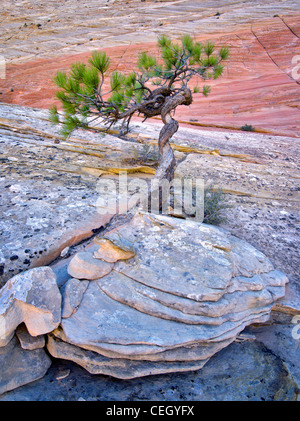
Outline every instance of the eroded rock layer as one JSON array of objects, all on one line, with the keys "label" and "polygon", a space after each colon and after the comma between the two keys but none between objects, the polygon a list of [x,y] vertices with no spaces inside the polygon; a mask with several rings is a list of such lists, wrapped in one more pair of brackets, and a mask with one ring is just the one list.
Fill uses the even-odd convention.
[{"label": "eroded rock layer", "polygon": [[[52,332],[47,348],[53,356],[74,361],[93,373],[107,374],[120,378],[131,378],[160,373],[195,370],[203,366],[212,355],[230,344],[247,325],[267,321],[275,301],[284,296],[287,277],[281,272],[275,269],[268,258],[249,244],[232,236],[224,230],[193,221],[139,212],[128,223],[109,231],[101,241],[95,240],[101,246],[99,252],[85,251],[89,258],[79,260],[76,254],[69,263],[73,276],[81,275],[84,267],[88,277],[90,273],[89,266],[94,267],[92,260],[104,263],[105,255],[100,252],[106,240],[112,249],[123,250],[123,257],[131,251],[131,258],[117,260],[108,274],[104,273],[101,267],[86,280],[82,281],[71,279],[72,283],[85,282],[80,295],[70,311],[70,298],[63,299],[68,311],[63,308],[63,316],[60,327]],[[69,281],[64,291],[72,290]],[[78,266],[81,261],[82,268]]]}]

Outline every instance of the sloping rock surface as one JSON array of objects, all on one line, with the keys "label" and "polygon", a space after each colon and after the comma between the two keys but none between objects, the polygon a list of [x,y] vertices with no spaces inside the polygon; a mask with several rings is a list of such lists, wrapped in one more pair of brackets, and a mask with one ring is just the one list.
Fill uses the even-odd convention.
[{"label": "sloping rock surface", "polygon": [[0,346],[2,347],[8,344],[14,334],[15,330],[20,324],[24,322],[29,332],[33,336],[38,336],[50,332],[59,325],[61,318],[61,296],[57,284],[56,276],[50,267],[41,267],[31,269],[10,279],[0,291]]},{"label": "sloping rock surface", "polygon": [[[143,163],[143,147],[156,145],[161,124],[135,124],[127,140],[108,134],[78,131],[67,141],[63,140],[47,120],[47,111],[17,106],[1,105],[0,110],[0,145],[2,161],[0,176],[1,211],[0,280],[2,285],[12,276],[31,267],[48,264],[60,255],[61,250],[92,236],[102,227],[107,225],[114,213],[100,214],[97,207],[98,194],[97,185],[99,177],[110,177],[124,169],[128,171],[128,177],[150,178],[155,170],[147,164],[129,165],[124,161],[134,159],[138,153]],[[230,210],[224,212],[227,221],[221,225],[237,237],[242,238],[266,254],[278,268],[288,275],[290,282],[288,286],[288,304],[296,310],[299,306],[298,236],[299,214],[299,193],[297,184],[299,177],[299,140],[294,138],[243,132],[215,132],[181,127],[171,141],[178,163],[176,176],[202,178],[207,185],[212,182],[216,188],[222,187],[231,206]]]},{"label": "sloping rock surface", "polygon": [[39,379],[44,376],[51,365],[51,360],[45,351],[46,350],[40,348],[32,350],[26,350],[21,347],[18,340],[15,335],[6,346],[0,348],[0,395],[6,392],[17,388],[21,386]]},{"label": "sloping rock surface", "polygon": [[142,146],[135,141],[127,141],[108,134],[98,133],[81,133],[78,138],[66,141],[62,139],[57,130],[48,121],[47,111],[17,106],[2,105],[0,107],[0,145],[1,157],[0,178],[1,212],[0,228],[1,232],[0,257],[0,287],[15,274],[33,267],[47,265],[59,256],[65,247],[74,245],[92,236],[109,222],[117,210],[98,212],[97,201],[100,194],[97,188],[98,178],[104,174],[118,173],[119,169],[154,173],[155,169],[149,166],[131,165],[123,163],[124,158],[134,158],[136,152],[142,151]]},{"label": "sloping rock surface", "polygon": [[[98,0],[81,1],[82,10],[74,7],[74,1],[40,3],[34,0],[13,2],[4,0],[1,5],[1,18],[0,97],[3,101],[47,108],[52,101],[55,88],[50,81],[57,69],[69,69],[71,63],[81,59],[86,62],[91,50],[106,49],[118,70],[128,70],[136,60],[137,53],[142,50],[152,51],[158,34],[166,33],[174,38],[191,31],[198,40],[213,39],[217,46],[225,43],[230,46],[231,58],[223,77],[212,83],[212,95],[207,98],[196,97],[192,107],[180,109],[177,115],[184,122],[195,127],[238,128],[246,123],[253,125],[256,130],[295,137],[264,136],[243,132],[183,130],[175,136],[173,145],[180,160],[188,157],[178,173],[200,176],[223,187],[234,205],[227,215],[225,226],[231,233],[248,241],[268,256],[276,266],[288,274],[289,280],[286,297],[274,307],[288,313],[283,321],[275,311],[269,324],[255,330],[257,337],[266,347],[255,341],[235,342],[211,358],[201,371],[166,375],[123,382],[100,376],[91,375],[70,364],[71,375],[62,381],[56,381],[56,370],[65,365],[56,362],[44,378],[1,396],[0,400],[83,400],[111,399],[140,400],[148,399],[185,400],[292,400],[298,398],[294,380],[299,381],[298,341],[291,335],[296,327],[291,315],[299,313],[299,217],[298,172],[299,102],[299,67],[295,66],[299,51],[299,5],[297,1],[273,1],[263,4],[258,1],[156,1],[129,0],[125,2]],[[2,284],[13,275],[34,265],[47,264],[60,254],[61,250],[90,236],[108,221],[93,212],[97,197],[94,180],[103,172],[103,145],[92,135],[84,138],[84,143],[91,141],[88,148],[82,148],[82,137],[59,145],[62,140],[47,122],[47,112],[1,105],[1,169],[1,230],[0,275]],[[150,288],[114,271],[117,276],[101,283],[101,287],[117,301],[128,300],[128,305],[134,308],[135,294],[139,297],[139,311],[148,312]],[[64,307],[67,318],[77,310],[89,281],[73,280],[66,289]],[[113,162],[118,156],[133,157],[122,140],[105,136],[105,155],[110,157],[107,168],[116,166]],[[18,352],[12,351],[13,338],[6,347],[9,368],[26,369],[26,382],[36,379],[28,370],[32,370],[38,361],[33,357],[30,363],[15,367],[22,360]],[[156,142],[158,130],[150,125],[145,129],[146,137],[138,135],[139,141]],[[166,308],[171,294],[162,291],[156,295]],[[176,321],[183,303],[176,302],[170,313]],[[152,308],[162,318],[168,316],[158,301]],[[204,314],[186,314],[179,315],[191,323]],[[79,282],[82,287],[79,294],[70,295]],[[254,293],[256,303],[258,290],[249,291],[247,305]],[[262,283],[257,275],[251,278],[256,287]],[[250,286],[241,275],[239,281],[246,289]],[[215,319],[220,316],[221,306],[214,309]],[[113,291],[118,284],[123,286],[121,291]],[[192,300],[177,296],[186,304]],[[13,388],[25,383],[16,381]],[[121,358],[123,354],[114,353],[115,358]]]},{"label": "sloping rock surface", "polygon": [[104,50],[112,57],[112,70],[127,71],[135,66],[139,52],[145,51],[157,54],[156,41],[158,35],[165,34],[178,39],[182,34],[189,33],[202,42],[212,40],[217,47],[227,44],[230,48],[230,58],[223,77],[215,81],[209,81],[213,91],[207,99],[200,94],[195,96],[192,106],[178,108],[177,115],[182,122],[207,127],[237,129],[247,124],[262,132],[299,137],[299,70],[297,58],[300,53],[300,27],[299,4],[293,0],[281,1],[275,0],[262,4],[259,0],[230,2],[197,0],[161,1],[149,1],[131,0],[124,2],[117,1],[82,0],[79,10],[75,1],[43,3],[23,0],[15,4],[5,0],[2,6],[2,25],[4,29],[0,35],[6,66],[5,80],[0,80],[1,99],[5,102],[47,108],[54,102],[55,87],[52,80],[57,70],[68,70],[73,62],[80,61],[87,62],[92,50]]},{"label": "sloping rock surface", "polygon": [[[132,250],[134,255],[131,259],[117,261],[110,273],[90,282],[70,316],[62,318],[61,327],[53,332],[48,343],[48,350],[53,356],[72,360],[83,366],[92,373],[108,374],[121,378],[130,378],[173,371],[195,370],[203,366],[213,354],[230,344],[248,324],[268,321],[274,302],[284,296],[287,277],[279,271],[274,269],[268,258],[250,245],[218,228],[195,222],[145,213],[137,213],[130,222],[108,232],[104,237],[120,249]],[[92,252],[85,251],[91,255],[86,261],[82,260],[83,268],[93,257]],[[68,265],[73,268],[72,261],[78,261],[76,254]]]}]

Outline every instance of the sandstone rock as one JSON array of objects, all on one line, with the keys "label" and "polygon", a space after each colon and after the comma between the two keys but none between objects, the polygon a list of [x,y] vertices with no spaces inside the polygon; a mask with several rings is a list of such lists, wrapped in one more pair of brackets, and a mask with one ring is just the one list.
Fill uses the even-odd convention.
[{"label": "sandstone rock", "polygon": [[109,273],[113,269],[113,264],[94,258],[92,254],[88,252],[78,252],[71,260],[68,267],[68,271],[69,275],[75,278],[81,279],[94,280],[98,278],[102,277]]},{"label": "sandstone rock", "polygon": [[30,335],[35,336],[41,335],[51,331],[59,325],[61,318],[61,296],[56,281],[56,276],[50,267],[40,267],[34,268],[15,276],[8,281],[0,291],[0,346],[5,346],[11,339],[17,326],[24,322]]},{"label": "sandstone rock", "polygon": [[[292,74],[293,65],[292,58],[299,54],[299,6],[296,0],[281,2],[276,0],[262,8],[255,3],[238,1],[233,3],[221,2],[213,9],[210,4],[205,4],[200,0],[193,1],[183,0],[179,3],[158,5],[154,2],[145,2],[142,9],[139,1],[120,3],[116,15],[114,3],[94,6],[85,0],[84,17],[74,7],[72,15],[73,31],[67,31],[72,8],[56,3],[55,11],[59,9],[60,21],[46,5],[35,5],[32,20],[47,16],[52,17],[41,30],[33,30],[19,25],[27,19],[23,10],[5,0],[3,7],[7,14],[0,43],[4,45],[7,64],[6,79],[2,83],[2,101],[47,109],[52,103],[56,88],[51,81],[56,71],[68,69],[75,61],[87,61],[92,49],[105,49],[113,61],[112,68],[128,71],[136,64],[138,52],[145,51],[156,54],[156,40],[158,34],[166,34],[177,39],[181,33],[193,33],[195,38],[202,42],[210,40],[219,45],[230,45],[230,62],[226,63],[224,75],[220,79],[211,81],[213,99],[196,95],[192,108],[182,107],[176,112],[182,122],[209,127],[237,128],[250,123],[258,130],[299,137],[299,129],[297,104],[300,88]],[[101,14],[101,8],[106,18],[95,23],[95,14]],[[99,41],[99,27],[102,36]],[[35,50],[38,41],[39,51]],[[80,25],[84,18],[85,25]],[[221,13],[216,17],[216,11]]]},{"label": "sandstone rock", "polygon": [[18,339],[22,348],[28,350],[33,350],[37,349],[44,348],[45,344],[45,336],[43,335],[36,336],[34,337],[29,334],[24,324],[22,324],[17,327],[16,332],[15,332]]},{"label": "sandstone rock", "polygon": [[76,278],[72,278],[67,281],[64,287],[63,299],[62,310],[62,317],[67,318],[71,316],[76,310],[80,304],[84,293],[89,283],[88,281],[75,279]]},{"label": "sandstone rock", "polygon": [[[208,149],[214,147],[219,150],[219,156],[210,154],[194,153],[188,154],[187,158],[177,166],[176,173],[177,177],[186,177],[190,176],[204,178],[206,184],[212,183],[223,190],[231,206],[230,210],[225,210],[224,215],[227,220],[220,225],[234,235],[245,240],[260,250],[271,259],[273,264],[287,275],[289,280],[286,290],[286,297],[278,302],[278,308],[285,309],[289,306],[292,311],[299,311],[299,280],[298,261],[299,237],[297,230],[299,223],[299,192],[296,187],[299,176],[297,165],[299,158],[299,141],[283,137],[275,137],[252,133],[245,136],[240,133],[231,133],[227,135],[223,133],[211,132],[211,136],[204,139],[206,135],[198,139],[204,147]],[[196,138],[188,128],[183,130],[190,132],[190,140],[185,143],[196,148]],[[243,157],[241,153],[246,153],[249,157]],[[248,259],[244,259],[245,265]]]},{"label": "sandstone rock", "polygon": [[[231,338],[223,341],[196,344],[168,349],[161,347],[154,347],[142,345],[135,346],[133,345],[125,345],[102,343],[98,343],[94,346],[90,344],[86,349],[85,347],[81,348],[90,350],[109,358],[125,359],[143,361],[174,362],[178,361],[182,362],[206,360],[212,355],[230,344],[234,340]],[[49,335],[65,343],[69,342],[64,332],[61,328],[57,328]]]},{"label": "sandstone rock", "polygon": [[[253,275],[257,273],[262,273],[272,270],[273,266],[266,257],[244,241],[229,236],[221,229],[203,224],[196,224],[192,221],[160,216],[155,218],[150,215],[137,216],[132,223],[125,225],[120,229],[110,232],[106,237],[119,244],[123,241],[126,245],[131,244],[139,254],[133,263],[129,262],[119,262],[114,266],[116,270],[133,279],[148,286],[197,301],[217,301],[223,296],[233,277],[251,271]],[[249,270],[243,269],[246,264]],[[188,262],[186,267],[182,262]],[[247,254],[247,262],[244,261]]]},{"label": "sandstone rock", "polygon": [[72,360],[84,368],[89,372],[93,374],[103,374],[108,375],[122,379],[129,379],[151,375],[156,375],[162,373],[188,371],[197,370],[203,367],[207,360],[175,362],[154,361],[137,361],[126,359],[111,358],[103,356],[98,353],[92,351],[88,351],[74,345],[60,341],[49,335],[49,338],[47,347],[51,355],[57,358]]},{"label": "sandstone rock", "polygon": [[[86,60],[90,54],[87,49],[113,46],[109,53],[121,71],[131,69],[139,50],[154,51],[154,44],[137,44],[156,40],[158,33],[166,33],[177,38],[179,33],[193,32],[197,39],[205,40],[212,37],[217,45],[230,44],[231,58],[223,78],[211,83],[213,96],[208,98],[196,97],[192,107],[178,110],[178,117],[184,123],[203,126],[239,129],[245,123],[252,124],[256,130],[299,137],[298,111],[299,85],[295,79],[295,63],[292,59],[299,53],[299,4],[293,0],[282,2],[276,1],[257,8],[257,2],[219,2],[218,16],[200,0],[192,2],[147,2],[142,9],[139,1],[120,2],[117,14],[114,2],[83,7],[84,12],[71,15],[75,30],[65,34],[66,22],[70,16],[70,5],[61,3],[51,11],[48,3],[30,6],[32,17],[42,21],[42,28],[21,26],[19,22],[27,19],[23,8],[4,0],[5,23],[1,37],[5,47],[6,79],[0,81],[3,101],[47,108],[52,103],[55,87],[49,83],[57,69],[67,69],[74,60]],[[50,143],[61,146],[59,137],[53,137],[46,145],[45,129],[47,113],[27,109],[17,109],[13,127],[7,130],[5,119],[1,118],[1,140],[5,139],[3,151],[1,201],[3,206],[2,241],[5,246],[0,252],[0,276],[4,282],[15,272],[37,263],[48,264],[68,244],[73,244],[91,235],[92,231],[108,221],[93,216],[94,185],[84,174],[97,174],[97,159],[86,160],[88,154],[98,153],[97,143],[85,154],[74,154],[77,139],[65,143],[61,161],[67,168],[61,171],[57,151]],[[189,174],[213,179],[234,197],[235,209],[230,213],[227,227],[236,235],[249,241],[272,258],[273,263],[288,274],[295,287],[287,303],[294,313],[299,310],[299,285],[297,225],[298,211],[296,160],[297,139],[233,132],[195,132],[180,132],[173,142],[182,155],[201,141],[201,146],[196,153],[201,160],[191,156],[184,162]],[[278,399],[284,374],[283,364],[274,363],[274,355],[263,349],[259,359],[255,351],[247,361],[246,370],[251,366],[249,376],[240,375],[245,358],[244,354],[235,360],[234,347],[229,350],[220,365],[209,373],[199,388],[202,399],[205,386],[208,399],[241,399]],[[120,272],[106,283],[104,277],[96,283],[110,298],[146,313],[156,312],[162,318],[170,315],[169,308],[181,311],[184,315],[172,312],[172,317],[185,317],[192,322],[195,305],[193,300],[138,283]],[[261,293],[262,302],[273,292],[276,300],[278,287],[266,287],[271,280],[261,280],[266,274],[253,275],[247,259],[235,257],[240,268],[224,295],[213,304],[199,301],[195,315],[206,316],[205,309],[210,309],[210,316],[224,318],[223,306],[234,307],[234,301],[226,298],[233,296],[238,306],[243,299],[246,306],[256,308]],[[267,344],[278,356],[284,348],[283,361],[289,353],[292,345],[294,354],[298,344],[288,342],[278,345],[278,338],[282,337],[281,329],[274,325],[274,338]],[[31,127],[29,113],[41,116],[43,123],[35,132]],[[95,12],[104,9],[106,18],[94,24]],[[90,203],[84,207],[82,202],[80,190],[89,195]],[[28,207],[27,188],[37,196]],[[234,377],[224,381],[235,369],[241,381],[236,383]],[[128,279],[120,292],[115,289],[122,279]],[[41,216],[32,218],[26,210],[26,206]],[[286,328],[286,336],[290,341],[293,325]],[[151,303],[148,294],[153,302],[167,304],[168,310]],[[127,24],[115,29],[125,15]],[[296,393],[289,382],[284,388],[292,393]],[[31,153],[33,158],[33,167],[27,161]],[[79,156],[78,165],[74,165],[73,156]],[[45,149],[49,151],[49,159],[44,159]],[[60,18],[56,19],[54,10],[59,10]],[[26,247],[18,238],[26,238]],[[286,311],[286,304],[276,307]],[[262,380],[254,386],[253,378]],[[101,26],[101,43],[97,38]],[[283,276],[275,272],[275,280]],[[82,222],[82,228],[78,230],[78,221]],[[74,148],[71,155],[66,148]],[[149,394],[151,383],[145,388]],[[22,128],[16,123],[23,120]],[[114,344],[104,344],[105,349]],[[17,231],[17,238],[10,234]],[[186,382],[179,383],[185,389]],[[298,360],[294,355],[292,364]],[[47,189],[47,198],[42,194]],[[262,370],[257,377],[257,368]],[[81,26],[83,13],[85,22]],[[135,390],[141,390],[138,383]],[[30,142],[28,149],[23,146]]]},{"label": "sandstone rock", "polygon": [[259,325],[251,326],[250,329],[258,341],[262,343],[271,351],[282,360],[299,388],[300,388],[300,379],[299,356],[299,334],[300,330],[299,321],[299,313],[293,316],[288,314],[285,314],[274,311],[272,312],[272,316],[267,325]]},{"label": "sandstone rock", "polygon": [[[51,347],[53,354],[79,363],[91,372],[105,373],[122,378],[130,378],[141,375],[194,369],[200,361],[204,362],[217,352],[232,342],[248,324],[266,322],[269,318],[274,302],[284,295],[287,278],[282,272],[275,270],[267,257],[249,244],[232,236],[225,230],[191,221],[139,212],[130,221],[105,234],[105,238],[122,249],[135,251],[135,258],[115,262],[113,270],[95,281],[89,283],[82,296],[78,309],[67,318],[62,319],[61,328],[53,331]],[[132,365],[133,361],[140,361],[139,365]],[[153,362],[158,364],[154,370]],[[115,368],[109,369],[110,364]]]},{"label": "sandstone rock", "polygon": [[73,343],[83,346],[87,346],[91,343],[109,343],[125,345],[137,345],[142,344],[157,349],[161,348],[170,349],[178,346],[189,345],[196,342],[213,340],[217,341],[229,338],[237,330],[243,330],[247,324],[262,320],[267,321],[272,305],[262,306],[245,317],[235,322],[228,321],[216,326],[207,324],[195,325],[176,322],[172,320],[161,319],[141,312],[111,299],[99,289],[96,283],[90,283],[85,293],[82,301],[76,313],[69,318],[62,320],[62,326],[67,338]]},{"label": "sandstone rock", "polygon": [[[96,281],[100,288],[110,297],[119,302],[156,317],[171,320],[178,321],[189,324],[206,324],[219,325],[227,321],[236,321],[241,319],[252,312],[254,307],[258,307],[262,304],[273,304],[275,300],[281,298],[282,291],[281,288],[274,288],[269,284],[266,289],[264,283],[270,282],[272,272],[258,276],[262,283],[255,290],[251,290],[257,281],[257,275],[250,278],[237,277],[232,279],[234,286],[216,302],[197,302],[158,290],[139,283],[124,275],[113,270],[109,275]],[[281,280],[282,286],[287,279],[278,271],[274,271],[277,280]],[[247,282],[248,289],[243,285],[243,281]]]},{"label": "sandstone rock", "polygon": [[18,339],[14,336],[6,346],[0,348],[0,394],[4,393],[41,378],[44,376],[51,364],[51,360],[43,349],[25,350],[19,345]]},{"label": "sandstone rock", "polygon": [[[62,251],[94,235],[94,231],[106,225],[115,213],[99,212],[96,204],[99,196],[96,187],[100,166],[116,166],[116,161],[103,160],[102,148],[99,144],[99,133],[95,134],[90,143],[86,138],[79,147],[77,141],[71,146],[69,142],[53,143],[60,137],[47,120],[47,111],[1,104],[0,115],[0,153],[3,161],[0,170],[1,217],[0,224],[1,235],[0,258],[0,287],[14,275],[33,267],[47,265],[59,258]],[[94,169],[98,171],[95,176],[88,174]],[[107,150],[112,150],[111,144]],[[10,157],[15,158],[11,162]]]},{"label": "sandstone rock", "polygon": [[94,252],[93,257],[96,258],[103,260],[107,262],[113,263],[119,260],[126,260],[131,258],[134,257],[134,252],[133,252],[129,250],[124,250],[117,246],[109,240],[102,238],[96,239],[98,238],[95,239],[96,244],[100,245],[100,248],[98,250]]},{"label": "sandstone rock", "polygon": [[[146,377],[123,381],[117,381],[112,376],[93,375],[76,363],[53,359],[52,365],[45,376],[41,379],[0,396],[0,401],[22,401],[26,400],[35,401],[41,400],[48,401],[67,401],[71,400],[102,401],[142,401],[146,400],[157,401],[176,401],[185,404],[192,401],[286,401],[297,400],[299,388],[295,383],[293,376],[286,370],[286,363],[281,360],[275,352],[271,352],[259,341],[245,341],[240,343],[235,342],[219,352],[208,361],[201,370],[182,373],[172,373]],[[57,374],[70,369],[69,377],[62,381],[56,381]],[[281,335],[277,335],[277,343],[280,343]],[[296,357],[296,346],[294,346],[295,353]]]}]

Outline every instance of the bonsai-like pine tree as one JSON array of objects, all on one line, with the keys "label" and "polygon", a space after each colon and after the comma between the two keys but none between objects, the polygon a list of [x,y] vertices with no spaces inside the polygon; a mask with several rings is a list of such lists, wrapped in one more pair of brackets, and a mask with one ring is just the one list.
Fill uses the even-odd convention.
[{"label": "bonsai-like pine tree", "polygon": [[[72,65],[69,73],[58,71],[54,80],[59,89],[56,93],[56,98],[62,102],[63,114],[59,113],[55,104],[50,110],[50,120],[56,124],[62,123],[62,134],[67,138],[77,127],[88,128],[90,124],[96,120],[100,120],[108,129],[117,122],[122,122],[120,134],[123,135],[127,133],[132,115],[137,114],[144,116],[144,120],[156,116],[161,116],[164,125],[160,132],[158,143],[160,154],[160,162],[154,178],[172,180],[175,168],[175,159],[169,140],[178,129],[178,123],[172,116],[179,105],[191,105],[193,100],[192,92],[189,85],[193,85],[193,93],[199,93],[200,89],[198,85],[197,78],[204,80],[221,76],[223,69],[222,62],[228,58],[229,52],[228,47],[222,47],[216,54],[214,44],[208,42],[204,45],[194,41],[190,35],[183,35],[180,43],[174,42],[167,36],[163,35],[158,38],[159,59],[145,52],[139,53],[137,65],[138,70],[124,74],[117,71],[109,72],[110,60],[105,52],[93,52],[88,64],[78,63]],[[202,94],[207,96],[211,88],[205,84],[202,88]],[[109,89],[105,81],[107,75],[109,79]]]}]

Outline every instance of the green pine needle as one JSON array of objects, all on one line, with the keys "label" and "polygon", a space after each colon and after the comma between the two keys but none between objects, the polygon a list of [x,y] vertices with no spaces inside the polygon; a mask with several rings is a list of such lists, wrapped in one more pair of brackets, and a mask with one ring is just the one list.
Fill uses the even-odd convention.
[{"label": "green pine needle", "polygon": [[55,125],[60,123],[59,116],[58,112],[57,107],[58,106],[54,105],[49,109],[49,119],[53,125],[54,123]]},{"label": "green pine needle", "polygon": [[67,80],[67,74],[63,71],[58,71],[56,74],[56,75],[53,80],[54,80],[54,82],[58,87],[63,88],[65,87]]},{"label": "green pine needle", "polygon": [[89,59],[89,63],[102,74],[104,74],[108,69],[110,65],[110,60],[108,56],[107,56],[105,52],[99,52],[95,51],[92,53],[92,57]]},{"label": "green pine needle", "polygon": [[[214,55],[215,49],[214,43],[208,42],[203,45],[199,42],[195,42],[191,35],[185,34],[177,42],[172,42],[168,36],[162,34],[158,38],[158,44],[160,55],[159,59],[145,51],[139,54],[137,64],[138,71],[132,71],[126,74],[116,71],[112,72],[108,80],[110,84],[109,92],[107,92],[107,85],[104,81],[105,72],[109,71],[110,59],[105,52],[94,51],[89,59],[87,64],[79,62],[71,65],[69,73],[59,70],[53,80],[59,89],[54,96],[61,102],[64,113],[60,116],[55,105],[49,109],[49,120],[54,124],[62,123],[62,132],[64,136],[69,136],[73,130],[79,127],[86,127],[88,117],[97,118],[97,114],[108,124],[126,118],[136,111],[143,113],[147,117],[148,111],[140,111],[135,105],[151,98],[151,93],[156,89],[150,86],[160,86],[164,88],[161,92],[165,92],[158,103],[154,104],[159,112],[162,103],[177,93],[180,87],[188,87],[197,76],[203,80],[210,78],[217,78],[223,74],[223,67],[221,62],[229,57],[229,50],[227,46],[221,47]],[[201,91],[196,81],[196,86],[191,88],[195,94],[201,92],[206,96],[210,93],[210,86],[204,85]],[[151,102],[144,107],[152,107]]]},{"label": "green pine needle", "polygon": [[203,88],[202,92],[204,96],[208,96],[208,95],[211,91],[211,90],[210,86],[206,85],[204,85]]}]

